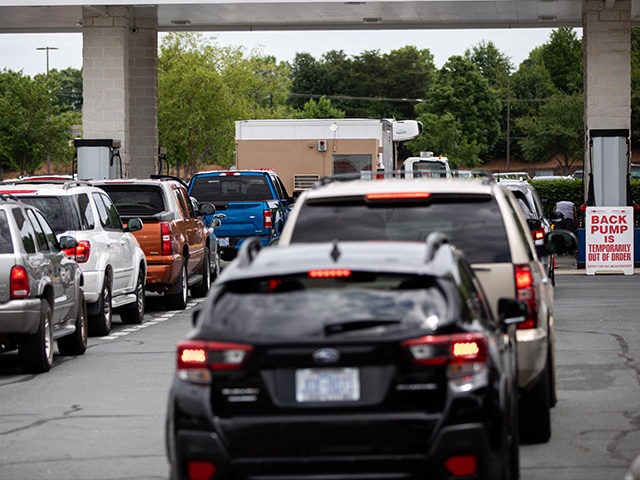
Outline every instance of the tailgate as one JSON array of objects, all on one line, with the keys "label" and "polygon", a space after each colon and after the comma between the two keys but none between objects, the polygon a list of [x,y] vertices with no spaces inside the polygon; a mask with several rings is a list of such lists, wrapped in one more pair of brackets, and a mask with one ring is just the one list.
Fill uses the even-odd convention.
[{"label": "tailgate", "polygon": [[150,219],[142,217],[143,223],[143,227],[140,231],[132,232],[148,260],[150,256],[157,256],[161,254],[161,231],[160,222],[154,221]]},{"label": "tailgate", "polygon": [[230,202],[226,204],[216,204],[216,213],[221,213],[227,216],[221,220],[221,227],[216,227],[215,232],[218,237],[247,237],[255,235],[263,235],[268,233],[269,229],[264,228],[264,211],[269,208],[265,202]]}]

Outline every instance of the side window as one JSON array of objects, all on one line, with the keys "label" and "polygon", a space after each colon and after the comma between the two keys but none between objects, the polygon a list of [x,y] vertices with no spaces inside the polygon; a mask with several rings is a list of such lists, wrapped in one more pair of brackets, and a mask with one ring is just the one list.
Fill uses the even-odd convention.
[{"label": "side window", "polygon": [[46,220],[43,216],[39,211],[33,211],[46,237],[49,249],[54,252],[60,250],[59,244],[57,238],[55,234]]},{"label": "side window", "polygon": [[279,186],[282,193],[282,198],[287,199],[289,198],[289,195],[282,181],[279,177],[276,177],[276,185]]},{"label": "side window", "polygon": [[26,253],[36,253],[35,233],[31,224],[25,217],[22,209],[18,208],[14,208],[13,211],[14,218],[17,224],[20,234],[22,242],[24,248]]},{"label": "side window", "polygon": [[27,212],[27,216],[34,230],[36,235],[36,240],[40,251],[46,252],[49,251],[48,241],[45,233],[39,223],[33,211],[29,209],[25,212]]},{"label": "side window", "polygon": [[273,176],[269,176],[276,190],[278,196],[282,201],[282,199],[286,199],[281,185],[279,181],[278,183],[277,177]]},{"label": "side window", "polygon": [[482,288],[477,278],[468,264],[461,262],[460,266],[461,282],[465,287],[466,298],[464,299],[467,307],[477,319],[486,324],[495,325],[495,321],[487,304],[488,301],[485,296]]},{"label": "side window", "polygon": [[95,202],[98,212],[100,222],[103,228],[108,229],[113,229],[107,209],[102,199],[102,195],[98,193],[92,193],[92,196]]},{"label": "side window", "polygon": [[108,195],[104,194],[98,194],[102,200],[107,211],[109,217],[109,221],[110,229],[117,230],[122,230],[123,226],[117,209],[113,203]]},{"label": "side window", "polygon": [[514,195],[510,194],[511,195],[505,195],[507,199],[507,203],[510,209],[510,213],[516,226],[517,226],[519,235],[522,240],[525,244],[529,259],[530,260],[534,260],[534,252],[529,246],[529,240],[531,236],[530,232],[525,227],[519,219],[517,214],[517,210],[520,207],[516,204],[516,199]]},{"label": "side window", "polygon": [[189,218],[189,212],[181,189],[177,188],[174,188],[173,191],[176,198],[176,200],[179,205],[184,218]]},{"label": "side window", "polygon": [[81,222],[82,230],[90,230],[95,228],[95,221],[93,212],[88,195],[86,194],[81,194],[76,197],[76,202],[79,210]]},{"label": "side window", "polygon": [[181,194],[182,195],[187,206],[188,211],[191,218],[195,218],[197,216],[194,207],[193,203],[187,192],[183,191],[185,190],[180,190]]}]

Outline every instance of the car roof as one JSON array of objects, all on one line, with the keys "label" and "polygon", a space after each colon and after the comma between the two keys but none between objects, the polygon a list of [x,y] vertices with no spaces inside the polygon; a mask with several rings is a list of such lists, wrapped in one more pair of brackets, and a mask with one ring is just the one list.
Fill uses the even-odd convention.
[{"label": "car roof", "polygon": [[100,190],[89,182],[72,180],[49,181],[35,180],[25,180],[0,182],[0,193],[17,194],[15,195],[32,193],[38,195],[45,195],[62,196],[70,194],[75,194],[79,191],[95,191]]},{"label": "car roof", "polygon": [[335,269],[346,268],[361,271],[368,271],[382,273],[400,273],[437,276],[442,276],[451,271],[452,261],[444,259],[460,253],[453,253],[454,247],[443,248],[435,247],[432,259],[428,262],[429,250],[426,242],[361,242],[335,242],[331,243],[295,244],[280,247],[276,245],[261,249],[253,258],[247,259],[243,251],[239,252],[237,260],[231,263],[222,273],[220,281],[227,281],[265,276],[274,276],[292,274],[314,269]]}]

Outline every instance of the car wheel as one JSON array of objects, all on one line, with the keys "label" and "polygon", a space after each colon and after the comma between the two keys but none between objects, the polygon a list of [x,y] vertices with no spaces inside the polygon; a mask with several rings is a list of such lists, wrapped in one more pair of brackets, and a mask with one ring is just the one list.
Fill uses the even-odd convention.
[{"label": "car wheel", "polygon": [[549,367],[548,361],[539,379],[534,387],[531,391],[523,391],[521,397],[519,408],[520,414],[521,437],[524,442],[531,443],[544,443],[550,440],[551,434],[550,393],[550,382]]},{"label": "car wheel", "polygon": [[85,300],[83,291],[80,290],[78,298],[79,302],[75,325],[75,330],[73,334],[67,335],[58,339],[57,344],[60,354],[71,356],[80,355],[84,354],[87,348],[88,338],[87,313]]},{"label": "car wheel", "polygon": [[519,432],[520,428],[519,426],[518,403],[515,397],[512,403],[512,413],[511,411],[512,421],[510,422],[511,432],[507,434],[507,455],[506,470],[505,474],[506,480],[519,480],[520,476],[520,454],[519,449],[520,443]]},{"label": "car wheel", "polygon": [[202,278],[201,282],[195,286],[191,288],[191,292],[194,297],[202,297],[206,296],[210,288],[211,280],[210,257],[210,252],[209,248],[206,248],[203,260],[202,270],[201,274]]},{"label": "car wheel", "polygon": [[139,324],[143,323],[145,308],[144,271],[140,270],[138,273],[137,283],[134,291],[136,300],[132,303],[122,308],[119,313],[120,313],[121,321],[125,324]]},{"label": "car wheel", "polygon": [[183,310],[186,308],[188,293],[188,284],[187,263],[186,259],[183,259],[181,272],[177,282],[179,289],[177,293],[165,293],[165,304],[168,309],[177,310]]},{"label": "car wheel", "polygon": [[25,337],[19,347],[19,356],[22,367],[27,373],[41,373],[49,371],[53,363],[53,342],[52,319],[52,310],[47,300],[41,299],[41,306],[40,323],[38,329],[35,334]]},{"label": "car wheel", "polygon": [[89,318],[89,334],[93,336],[102,336],[110,334],[112,323],[112,304],[111,287],[109,277],[106,276],[103,282],[102,291],[98,299],[98,312]]},{"label": "car wheel", "polygon": [[212,282],[216,279],[217,279],[221,272],[221,268],[220,263],[221,259],[220,257],[220,253],[218,248],[215,249],[211,273]]}]

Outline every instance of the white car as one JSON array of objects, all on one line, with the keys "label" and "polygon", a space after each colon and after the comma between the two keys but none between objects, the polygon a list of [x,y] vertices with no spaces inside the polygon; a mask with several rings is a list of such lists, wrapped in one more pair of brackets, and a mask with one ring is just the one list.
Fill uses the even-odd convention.
[{"label": "white car", "polygon": [[145,307],[145,285],[147,265],[145,256],[136,239],[130,232],[139,230],[143,223],[139,220],[129,221],[127,229],[123,226],[116,208],[108,195],[101,189],[82,181],[29,178],[4,182],[0,186],[0,193],[11,195],[23,202],[34,206],[42,211],[59,239],[63,235],[75,238],[78,244],[76,248],[65,250],[66,255],[75,259],[82,269],[84,280],[83,288],[89,316],[89,334],[94,335],[107,335],[111,329],[113,311],[119,312],[123,324],[142,324]]}]

